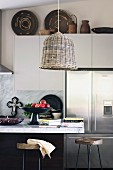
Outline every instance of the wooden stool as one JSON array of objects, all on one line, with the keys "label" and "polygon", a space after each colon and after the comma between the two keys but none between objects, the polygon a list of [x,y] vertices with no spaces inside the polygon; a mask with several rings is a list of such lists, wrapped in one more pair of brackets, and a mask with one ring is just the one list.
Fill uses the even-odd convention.
[{"label": "wooden stool", "polygon": [[81,144],[86,145],[87,145],[87,149],[88,159],[88,169],[90,169],[90,161],[91,147],[92,145],[96,145],[98,150],[99,159],[101,170],[102,168],[101,157],[100,156],[99,145],[103,144],[103,140],[102,139],[92,138],[79,138],[74,141],[76,142],[74,143],[79,144],[77,157],[76,164],[76,170],[77,168],[79,155],[80,147]]},{"label": "wooden stool", "polygon": [[[17,143],[17,149],[19,149],[23,150],[23,157],[22,170],[25,170],[25,150],[39,150],[40,146],[36,144],[31,144],[21,143]],[[38,160],[39,162],[38,167],[39,169],[37,170],[41,170],[42,169],[41,160],[41,155],[40,153]],[[38,153],[37,152],[37,154],[38,154]]]}]

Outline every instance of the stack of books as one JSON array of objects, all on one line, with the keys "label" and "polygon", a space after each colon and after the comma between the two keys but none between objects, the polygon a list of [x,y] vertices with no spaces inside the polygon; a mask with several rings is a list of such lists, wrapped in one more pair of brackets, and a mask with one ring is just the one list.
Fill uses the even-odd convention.
[{"label": "stack of books", "polygon": [[60,126],[61,124],[61,119],[39,119],[40,125],[54,126]]},{"label": "stack of books", "polygon": [[79,118],[71,117],[67,117],[65,118],[64,118],[62,123],[61,124],[62,127],[76,127],[81,128],[79,127],[84,128],[84,118]]}]

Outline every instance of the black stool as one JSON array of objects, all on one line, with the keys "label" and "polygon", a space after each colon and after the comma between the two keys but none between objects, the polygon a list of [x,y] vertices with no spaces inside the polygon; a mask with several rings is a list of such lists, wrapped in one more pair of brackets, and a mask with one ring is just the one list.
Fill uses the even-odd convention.
[{"label": "black stool", "polygon": [[[23,150],[23,157],[22,170],[25,170],[25,150],[39,150],[40,146],[36,144],[31,144],[21,143],[17,143],[17,149],[19,149]],[[38,170],[42,170],[41,156],[41,153],[39,153],[38,162],[39,162],[38,165]],[[37,154],[38,154],[38,153],[37,152]]]},{"label": "black stool", "polygon": [[91,147],[92,145],[96,145],[98,150],[99,160],[101,169],[102,169],[102,165],[100,153],[99,148],[99,144],[100,146],[103,142],[103,140],[102,139],[92,138],[79,138],[74,141],[76,142],[74,143],[79,144],[77,157],[76,164],[76,169],[77,169],[79,154],[81,144],[86,145],[87,146],[88,160],[88,169],[90,170],[90,161]]}]

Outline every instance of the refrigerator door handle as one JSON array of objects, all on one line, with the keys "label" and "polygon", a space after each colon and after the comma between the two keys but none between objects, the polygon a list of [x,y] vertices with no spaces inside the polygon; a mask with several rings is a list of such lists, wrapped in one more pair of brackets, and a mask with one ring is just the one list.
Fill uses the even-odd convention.
[{"label": "refrigerator door handle", "polygon": [[90,125],[90,117],[91,119],[90,110],[90,97],[88,95],[88,132],[91,130]]},{"label": "refrigerator door handle", "polygon": [[96,131],[97,124],[96,119],[97,119],[96,114],[96,110],[95,112],[97,98],[97,93],[94,98],[94,109],[93,107],[94,113],[94,131]]}]

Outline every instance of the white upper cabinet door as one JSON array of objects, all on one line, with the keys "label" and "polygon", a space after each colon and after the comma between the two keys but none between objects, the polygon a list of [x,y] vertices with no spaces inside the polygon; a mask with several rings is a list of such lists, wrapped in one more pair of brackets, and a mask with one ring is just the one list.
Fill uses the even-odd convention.
[{"label": "white upper cabinet door", "polygon": [[[63,85],[64,87],[64,71],[60,70],[54,70],[40,69],[39,73],[40,79],[40,90],[62,90],[64,89]],[[40,38],[40,65],[41,63],[42,54],[43,48],[43,43],[45,39],[46,38],[49,36],[40,36],[39,40]]]},{"label": "white upper cabinet door", "polygon": [[66,34],[66,36],[67,36],[71,39],[73,40],[75,48],[75,52],[76,62],[78,68],[90,68],[91,66],[91,34]]},{"label": "white upper cabinet door", "polygon": [[14,59],[14,67],[15,85],[15,90],[39,90],[39,37],[37,36],[15,36],[15,42]]},{"label": "white upper cabinet door", "polygon": [[96,67],[101,68],[113,68],[113,35],[111,34],[93,34],[95,35],[91,35],[93,36],[92,47],[93,51],[92,56],[92,61],[93,67],[98,68]]}]

